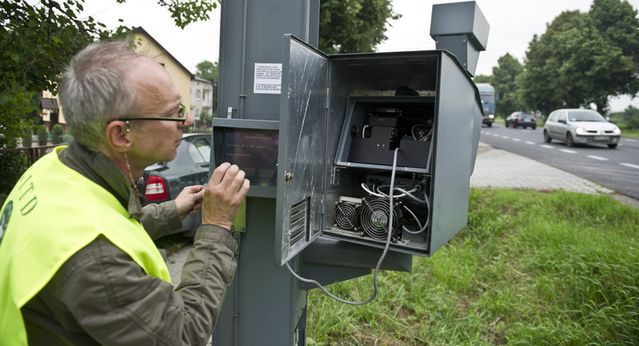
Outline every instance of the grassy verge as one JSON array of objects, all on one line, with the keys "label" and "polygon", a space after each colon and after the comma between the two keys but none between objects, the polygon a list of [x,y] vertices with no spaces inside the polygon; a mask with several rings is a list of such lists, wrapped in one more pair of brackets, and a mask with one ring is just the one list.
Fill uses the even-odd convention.
[{"label": "grassy verge", "polygon": [[622,130],[622,137],[630,138],[639,139],[639,129],[626,129]]},{"label": "grassy verge", "polygon": [[[501,190],[473,190],[471,194],[471,209],[468,226],[431,258],[414,258],[412,273],[382,272],[377,300],[367,306],[354,307],[335,302],[316,290],[309,292],[308,345],[329,344],[347,345],[502,344],[639,344],[639,210],[621,204],[609,197],[560,192],[553,193]],[[330,290],[345,298],[362,299],[369,296],[372,288],[371,276],[329,286]]]}]

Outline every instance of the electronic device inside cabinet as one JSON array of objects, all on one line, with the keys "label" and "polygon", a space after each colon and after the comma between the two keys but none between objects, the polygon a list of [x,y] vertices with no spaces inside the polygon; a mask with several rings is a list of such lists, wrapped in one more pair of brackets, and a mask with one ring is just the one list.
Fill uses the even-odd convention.
[{"label": "electronic device inside cabinet", "polygon": [[[327,194],[329,219],[326,225],[333,225],[325,232],[339,238],[384,246],[390,229],[392,247],[421,252],[427,247],[431,199],[430,195],[431,185],[429,169],[435,128],[434,98],[415,96],[385,96],[381,97],[353,97],[349,99],[346,115],[336,154],[334,170],[330,189],[332,193]],[[392,207],[390,202],[392,193]]]}]

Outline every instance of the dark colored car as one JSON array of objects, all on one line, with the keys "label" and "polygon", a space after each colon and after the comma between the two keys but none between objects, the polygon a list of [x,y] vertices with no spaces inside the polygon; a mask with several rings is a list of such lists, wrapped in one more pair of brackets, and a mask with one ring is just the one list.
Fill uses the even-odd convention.
[{"label": "dark colored car", "polygon": [[[208,182],[210,154],[211,148],[211,134],[192,134],[183,134],[182,142],[178,145],[176,158],[169,162],[163,162],[152,165],[145,169],[143,177],[138,183],[138,187],[142,196],[142,205],[153,203],[159,203],[173,199],[181,192],[184,187],[191,185],[203,185]],[[201,214],[192,214],[183,219],[181,228],[175,233],[193,231],[201,222]]]},{"label": "dark colored car", "polygon": [[535,115],[531,113],[519,112],[515,112],[506,118],[505,125],[507,127],[512,127],[514,128],[521,127],[525,128],[530,127],[534,130],[537,126],[536,122],[537,120]]}]

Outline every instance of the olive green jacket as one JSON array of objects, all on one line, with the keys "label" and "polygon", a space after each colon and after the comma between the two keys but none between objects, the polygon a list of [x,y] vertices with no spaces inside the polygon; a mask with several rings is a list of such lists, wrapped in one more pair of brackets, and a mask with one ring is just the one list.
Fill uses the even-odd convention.
[{"label": "olive green jacket", "polygon": [[[227,289],[234,276],[238,246],[232,234],[225,229],[211,225],[202,225],[197,230],[193,247],[183,267],[179,285],[175,288],[166,282],[148,275],[124,252],[101,236],[70,258],[43,289],[23,308],[29,343],[33,345],[81,344],[132,345],[204,345],[210,337]],[[152,237],[156,238],[181,226],[174,201],[142,207],[123,173],[108,159],[77,144],[72,144],[59,155],[62,162],[111,192],[129,211],[132,216],[138,217]],[[73,196],[60,196],[67,199]]]}]

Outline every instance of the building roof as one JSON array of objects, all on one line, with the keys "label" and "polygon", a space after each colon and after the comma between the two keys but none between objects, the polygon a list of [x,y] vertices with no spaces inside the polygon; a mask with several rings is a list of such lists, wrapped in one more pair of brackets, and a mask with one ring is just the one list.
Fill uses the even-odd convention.
[{"label": "building roof", "polygon": [[198,76],[195,76],[194,79],[196,81],[204,83],[212,84],[213,83],[209,80]]},{"label": "building roof", "polygon": [[190,76],[191,80],[195,79],[195,75],[188,69],[178,60],[171,54],[156,40],[145,30],[141,27],[136,27],[131,30],[132,33],[138,33],[143,35],[147,37],[158,47],[171,59],[182,69]]},{"label": "building roof", "polygon": [[491,85],[488,83],[476,83],[478,89],[480,93],[484,92],[485,93],[493,93],[495,92],[495,88]]}]

